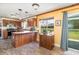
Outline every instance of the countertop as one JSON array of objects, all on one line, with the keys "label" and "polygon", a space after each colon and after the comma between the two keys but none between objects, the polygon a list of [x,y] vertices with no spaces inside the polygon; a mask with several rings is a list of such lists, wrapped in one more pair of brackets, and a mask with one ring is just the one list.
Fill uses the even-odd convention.
[{"label": "countertop", "polygon": [[29,33],[38,32],[36,31],[22,31],[20,32],[13,32],[13,34],[22,34]]},{"label": "countertop", "polygon": [[44,35],[51,36],[56,34],[53,32],[50,34],[49,33],[47,34],[40,33],[40,35]]}]

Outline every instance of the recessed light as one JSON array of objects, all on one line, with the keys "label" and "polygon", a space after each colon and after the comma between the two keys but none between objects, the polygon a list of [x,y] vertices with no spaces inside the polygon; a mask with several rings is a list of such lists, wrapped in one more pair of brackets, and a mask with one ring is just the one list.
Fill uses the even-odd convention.
[{"label": "recessed light", "polygon": [[15,14],[10,14],[12,16]]},{"label": "recessed light", "polygon": [[26,10],[25,13],[28,13]]},{"label": "recessed light", "polygon": [[20,14],[16,13],[14,14],[18,15]]},{"label": "recessed light", "polygon": [[22,11],[22,9],[17,9],[20,11]]}]

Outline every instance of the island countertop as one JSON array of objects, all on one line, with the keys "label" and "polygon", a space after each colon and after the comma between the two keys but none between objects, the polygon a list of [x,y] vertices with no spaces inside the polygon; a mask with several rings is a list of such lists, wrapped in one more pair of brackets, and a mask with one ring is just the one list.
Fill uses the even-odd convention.
[{"label": "island countertop", "polygon": [[19,32],[13,32],[13,34],[22,34],[29,33],[38,32],[36,31],[21,31]]}]

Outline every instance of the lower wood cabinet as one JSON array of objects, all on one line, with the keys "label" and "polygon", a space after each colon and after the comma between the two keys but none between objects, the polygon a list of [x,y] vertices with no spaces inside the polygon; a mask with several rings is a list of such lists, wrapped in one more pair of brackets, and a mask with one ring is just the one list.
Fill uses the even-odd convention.
[{"label": "lower wood cabinet", "polygon": [[7,30],[3,30],[3,39],[7,39],[8,38],[8,34]]},{"label": "lower wood cabinet", "polygon": [[17,34],[13,33],[13,46],[15,47],[19,47],[23,45],[31,42],[36,40],[37,39],[35,34],[37,33],[35,32],[31,33],[24,33],[20,34],[22,33],[19,34],[15,33]]},{"label": "lower wood cabinet", "polygon": [[40,35],[40,46],[46,48],[50,50],[54,47],[54,36],[42,35]]}]

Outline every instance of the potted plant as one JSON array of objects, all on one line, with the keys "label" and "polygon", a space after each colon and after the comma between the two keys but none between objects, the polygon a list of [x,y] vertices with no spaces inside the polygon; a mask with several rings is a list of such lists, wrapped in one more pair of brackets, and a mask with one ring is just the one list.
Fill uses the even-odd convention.
[{"label": "potted plant", "polygon": [[45,27],[43,30],[43,34],[47,34],[47,31]]}]

